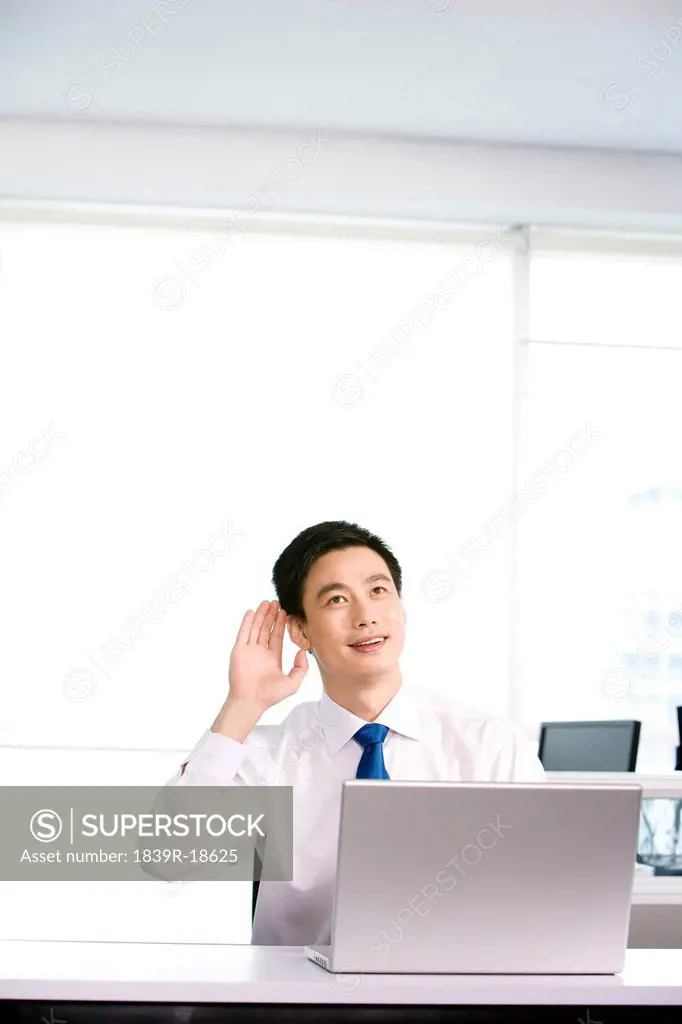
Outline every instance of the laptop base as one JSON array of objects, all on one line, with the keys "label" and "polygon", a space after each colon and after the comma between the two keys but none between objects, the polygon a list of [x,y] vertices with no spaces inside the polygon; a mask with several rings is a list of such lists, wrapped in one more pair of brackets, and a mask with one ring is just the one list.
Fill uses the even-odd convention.
[{"label": "laptop base", "polygon": [[311,960],[318,964],[326,970],[330,970],[331,946],[314,946],[306,945],[305,950],[306,956]]}]

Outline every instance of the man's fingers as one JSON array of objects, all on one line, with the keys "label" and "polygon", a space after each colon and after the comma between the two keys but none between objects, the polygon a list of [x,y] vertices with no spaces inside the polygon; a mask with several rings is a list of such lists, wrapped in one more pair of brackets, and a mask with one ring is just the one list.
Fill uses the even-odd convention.
[{"label": "man's fingers", "polygon": [[255,613],[250,629],[248,641],[250,643],[257,643],[262,625],[269,603],[266,601],[262,601],[259,605]]},{"label": "man's fingers", "polygon": [[280,608],[278,602],[262,601],[255,612],[250,609],[244,615],[237,637],[237,643],[259,643],[274,649],[278,648],[281,653],[285,622],[287,617],[286,613]]},{"label": "man's fingers", "polygon": [[296,655],[293,667],[288,674],[290,680],[298,687],[307,673],[308,664],[305,650],[299,649]]},{"label": "man's fingers", "polygon": [[280,608],[277,613],[269,642],[269,649],[274,651],[281,660],[284,633],[287,614],[284,610]]},{"label": "man's fingers", "polygon": [[265,647],[269,644],[271,630],[275,619],[275,613],[273,609],[273,605],[276,605],[276,602],[267,602],[266,612],[259,632],[257,642]]},{"label": "man's fingers", "polygon": [[249,638],[251,624],[254,614],[253,610],[249,609],[244,616],[237,636],[236,643],[237,644],[247,643]]}]

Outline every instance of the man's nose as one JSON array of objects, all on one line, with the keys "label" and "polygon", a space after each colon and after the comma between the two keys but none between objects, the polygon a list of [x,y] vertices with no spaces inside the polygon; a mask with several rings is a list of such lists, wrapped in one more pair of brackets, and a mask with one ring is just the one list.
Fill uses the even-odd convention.
[{"label": "man's nose", "polygon": [[364,608],[361,606],[356,614],[356,626],[369,625],[375,625],[376,621],[373,615],[373,612],[371,608]]}]

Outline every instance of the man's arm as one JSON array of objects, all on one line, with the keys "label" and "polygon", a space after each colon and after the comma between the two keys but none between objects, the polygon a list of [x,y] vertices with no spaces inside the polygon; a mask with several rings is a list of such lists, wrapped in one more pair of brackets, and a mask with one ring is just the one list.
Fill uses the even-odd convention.
[{"label": "man's arm", "polygon": [[546,774],[537,753],[537,744],[530,741],[519,727],[512,725],[508,761],[509,781],[520,782],[541,782],[546,781]]},{"label": "man's arm", "polygon": [[291,670],[286,675],[282,668],[282,648],[287,614],[276,601],[263,600],[255,612],[250,609],[244,615],[230,658],[228,695],[213,724],[166,785],[222,785],[239,784],[238,772],[246,756],[245,742],[266,710],[297,692],[308,670],[305,651],[299,649]]},{"label": "man's arm", "polygon": [[512,722],[501,718],[489,719],[482,746],[479,752],[478,763],[477,778],[498,782],[541,782],[546,781],[544,769],[537,755],[537,745],[530,741],[522,730]]},{"label": "man's arm", "polygon": [[[272,726],[262,726],[263,743],[256,734],[257,723],[266,710],[297,692],[308,668],[305,651],[299,650],[289,674],[282,671],[282,647],[287,614],[276,601],[263,601],[255,612],[250,609],[244,615],[230,659],[229,692],[214,722],[157,795],[151,813],[174,816],[174,810],[186,811],[187,794],[179,793],[177,788],[191,786],[260,786],[272,767],[268,739]],[[145,864],[145,870],[157,877],[176,879],[187,873],[186,865]],[[202,865],[210,878],[209,865]],[[193,871],[196,878],[196,864]]]},{"label": "man's arm", "polygon": [[206,731],[175,774],[168,780],[167,785],[232,785],[247,784],[238,772],[249,752],[245,742],[256,726],[262,714],[261,706],[239,698],[233,698],[229,695],[210,729]]}]

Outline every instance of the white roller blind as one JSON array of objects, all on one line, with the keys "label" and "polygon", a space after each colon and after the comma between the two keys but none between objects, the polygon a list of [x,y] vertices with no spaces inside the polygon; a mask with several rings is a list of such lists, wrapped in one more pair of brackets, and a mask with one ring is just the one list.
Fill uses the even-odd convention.
[{"label": "white roller blind", "polygon": [[[679,526],[682,516],[682,486],[678,440],[682,426],[679,397],[682,386],[682,339],[679,303],[682,292],[682,258],[670,244],[641,243],[638,255],[631,240],[623,240],[623,251],[586,244],[582,253],[575,240],[567,252],[540,251],[530,263],[530,323],[524,464],[528,474],[541,467],[537,480],[547,487],[518,526],[520,636],[517,715],[532,729],[542,720],[565,719],[640,718],[643,723],[638,770],[673,771],[677,733],[674,708],[682,702],[682,583]],[[555,456],[579,427],[587,430],[593,441],[573,447],[574,454]]]},{"label": "white roller blind", "polygon": [[[416,681],[503,713],[506,704],[508,538],[446,593],[432,573],[451,572],[460,547],[510,493],[511,278],[508,255],[487,245],[255,232],[235,233],[225,245],[218,233],[110,225],[15,223],[0,228],[3,264],[0,312],[6,392],[0,415],[5,492],[0,505],[3,572],[4,678],[0,742],[189,749],[216,714],[227,692],[229,656],[243,612],[274,593],[269,579],[277,554],[304,527],[326,519],[350,519],[384,536],[404,566],[409,627],[403,669]],[[320,679],[314,668],[292,703],[320,695]],[[42,430],[56,438],[48,453],[32,458],[32,441]],[[285,667],[293,662],[294,647],[286,640]]]}]

